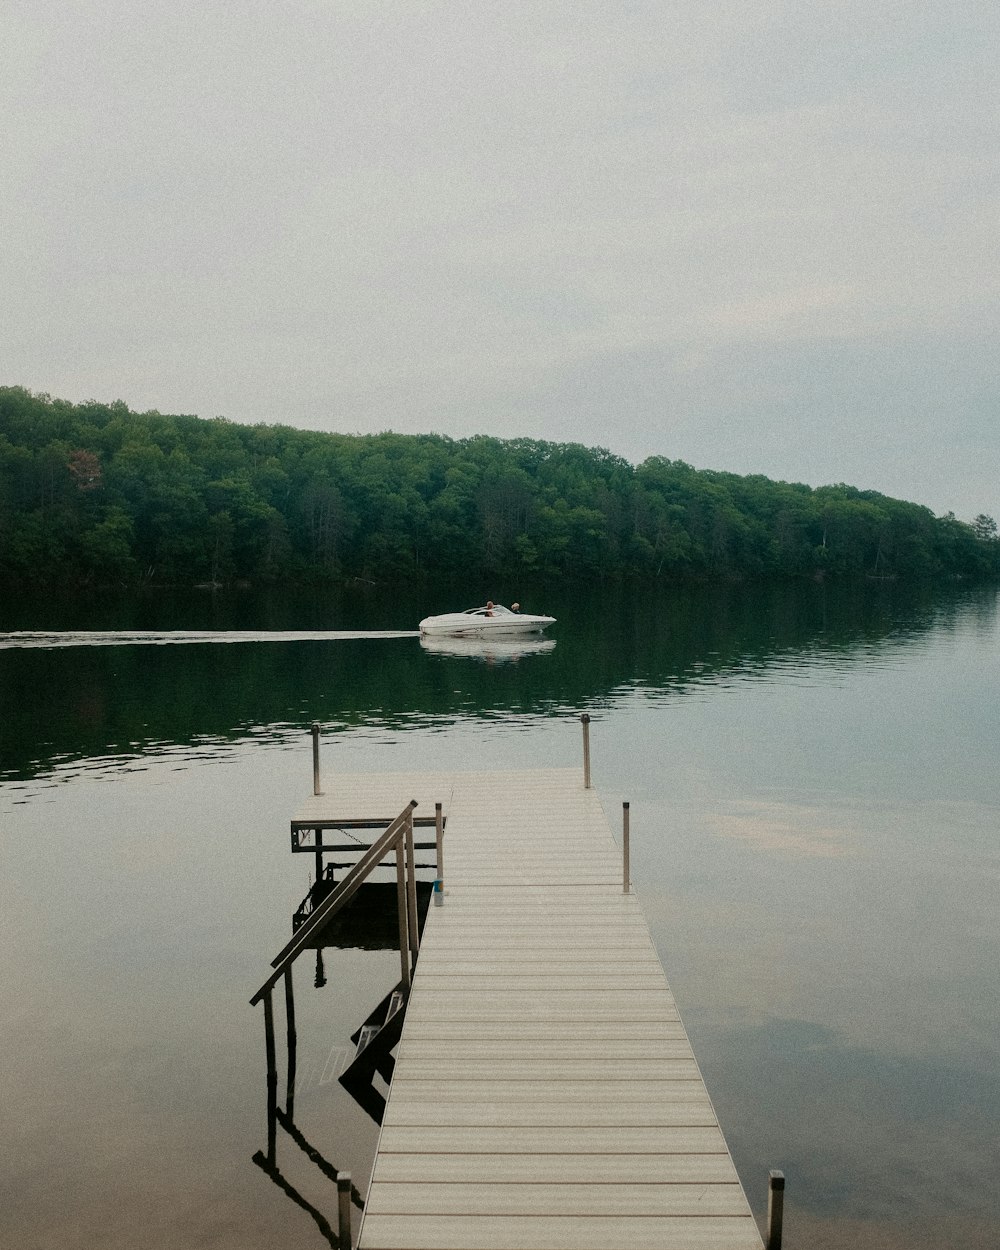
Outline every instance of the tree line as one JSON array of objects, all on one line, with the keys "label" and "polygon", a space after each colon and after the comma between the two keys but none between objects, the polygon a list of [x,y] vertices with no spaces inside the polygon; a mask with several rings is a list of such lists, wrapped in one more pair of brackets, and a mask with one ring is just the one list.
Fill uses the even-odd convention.
[{"label": "tree line", "polygon": [[463,575],[701,578],[842,575],[888,577],[995,575],[1000,547],[993,518],[982,514],[969,524],[920,505],[842,484],[818,487],[706,470],[656,455],[636,466],[604,449],[522,438],[323,434],[276,424],[242,425],[224,419],[130,411],[123,402],[74,404],[16,387],[0,387],[0,583],[91,585],[139,581],[168,584],[334,580]]}]

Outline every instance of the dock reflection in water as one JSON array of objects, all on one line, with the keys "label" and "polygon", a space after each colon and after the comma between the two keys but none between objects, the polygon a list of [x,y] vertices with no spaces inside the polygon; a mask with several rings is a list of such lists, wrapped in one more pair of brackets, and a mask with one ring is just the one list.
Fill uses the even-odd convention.
[{"label": "dock reflection in water", "polygon": [[[278,1166],[279,1129],[333,1186],[331,1201],[335,1213],[339,1199],[338,1181],[345,1185],[350,1176],[339,1170],[310,1142],[295,1121],[298,1040],[293,979],[289,968],[284,977],[286,1052],[285,1107],[277,1105],[277,1059],[273,1042],[273,1019],[267,1002],[267,1064],[265,1070],[265,1101],[267,1109],[267,1147],[252,1154],[252,1160],[290,1200],[307,1213],[330,1246],[341,1245],[334,1222],[289,1181]],[[315,990],[328,985],[323,951],[332,949],[373,951],[398,949],[399,937],[396,884],[377,881],[365,883],[334,917],[306,939],[305,947],[315,951]],[[330,1073],[377,1124],[381,1122],[394,1063],[391,1051],[399,1037],[380,1045],[377,1038],[366,1048],[361,1036],[374,1020],[385,1020],[394,991],[390,991],[349,1037],[356,1059],[364,1048],[368,1051],[365,1064],[350,1063],[351,1048],[344,1044],[338,1071]],[[335,888],[332,870],[314,883],[306,899],[293,916],[293,933]],[[416,884],[418,921],[421,932],[433,886],[420,880]],[[350,1202],[361,1211],[365,1200],[356,1186],[350,1185]]]}]

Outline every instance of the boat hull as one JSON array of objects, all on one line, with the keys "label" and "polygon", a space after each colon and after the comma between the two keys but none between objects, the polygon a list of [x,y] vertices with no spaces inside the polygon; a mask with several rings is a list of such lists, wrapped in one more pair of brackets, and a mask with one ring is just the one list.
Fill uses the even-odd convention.
[{"label": "boat hull", "polygon": [[420,635],[428,637],[481,638],[513,638],[539,634],[555,621],[553,617],[523,613],[515,613],[505,609],[497,609],[493,615],[487,615],[476,612],[455,612],[426,618],[419,623]]}]

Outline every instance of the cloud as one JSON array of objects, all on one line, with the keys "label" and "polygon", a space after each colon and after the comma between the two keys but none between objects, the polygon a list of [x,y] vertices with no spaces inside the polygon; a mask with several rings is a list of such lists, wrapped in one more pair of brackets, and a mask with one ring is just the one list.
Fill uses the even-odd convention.
[{"label": "cloud", "polygon": [[[988,422],[998,396],[984,331],[997,315],[995,66],[987,59],[1000,19],[982,6],[800,5],[551,3],[543,6],[319,3],[225,5],[107,0],[78,9],[39,0],[8,6],[0,91],[5,117],[0,215],[11,243],[0,266],[6,296],[2,379],[74,398],[123,398],[133,406],[334,428],[569,436],[638,457],[653,451],[710,466],[818,482],[848,479],[965,512],[990,510],[996,487],[983,473],[969,485],[966,429],[975,426],[975,463],[1000,450]],[[853,432],[874,422],[900,431],[860,456]]]},{"label": "cloud", "polygon": [[841,822],[830,822],[831,810],[828,805],[816,808],[806,805],[771,802],[730,800],[708,814],[707,821],[716,834],[750,843],[760,850],[823,858],[841,857],[857,853],[857,833],[846,818]]}]

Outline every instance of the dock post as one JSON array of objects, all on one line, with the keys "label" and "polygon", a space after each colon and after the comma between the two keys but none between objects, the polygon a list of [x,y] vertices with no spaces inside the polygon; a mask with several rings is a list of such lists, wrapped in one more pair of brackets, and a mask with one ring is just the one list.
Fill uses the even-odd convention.
[{"label": "dock post", "polygon": [[408,997],[411,983],[407,906],[407,888],[403,838],[401,834],[395,839],[397,884],[397,900],[400,946],[401,980],[404,992]]},{"label": "dock post", "polygon": [[442,884],[443,889],[444,872],[443,867],[443,806],[441,802],[435,802],[436,851],[436,877]]},{"label": "dock post", "polygon": [[409,928],[409,937],[411,958],[414,967],[419,949],[419,932],[415,869],[415,855],[412,807],[407,815],[404,833],[407,864],[407,908]]},{"label": "dock post", "polygon": [[584,772],[584,789],[591,789],[590,750],[589,732],[590,718],[588,713],[583,713],[580,718],[583,729],[583,750]]},{"label": "dock post", "polygon": [[294,1095],[296,1079],[297,1051],[297,1037],[295,1017],[294,994],[291,964],[285,969],[284,978],[286,1020],[287,1062],[285,1111],[289,1122],[294,1121]]},{"label": "dock post", "polygon": [[349,1172],[339,1172],[337,1178],[338,1206],[338,1240],[340,1250],[351,1250],[351,1177]]},{"label": "dock post", "polygon": [[782,1238],[783,1208],[783,1200],[785,1181],[783,1172],[779,1170],[770,1170],[769,1175],[769,1185],[767,1219],[767,1229],[766,1250],[781,1250]]},{"label": "dock post", "polygon": [[628,894],[630,890],[630,848],[629,844],[630,828],[630,804],[627,800],[623,802],[623,893]]},{"label": "dock post", "polygon": [[313,795],[321,795],[320,780],[319,747],[320,727],[318,723],[313,723],[311,727],[313,763]]},{"label": "dock post", "polygon": [[278,1081],[276,1059],[272,993],[269,987],[264,996],[265,1034],[267,1072],[267,1117],[268,1121],[267,1132],[267,1162],[272,1169],[276,1166],[277,1089]]}]

